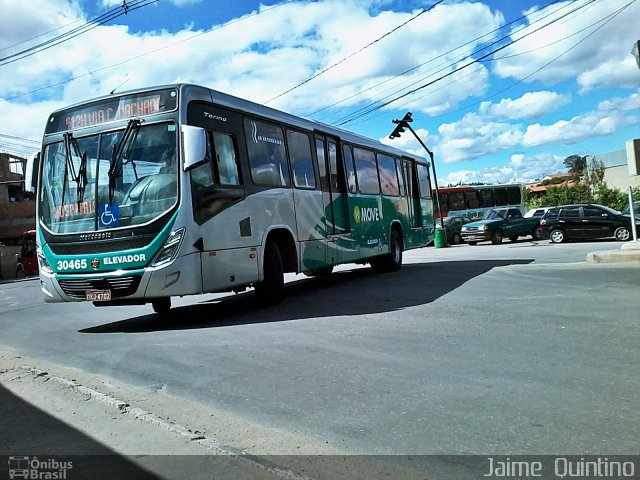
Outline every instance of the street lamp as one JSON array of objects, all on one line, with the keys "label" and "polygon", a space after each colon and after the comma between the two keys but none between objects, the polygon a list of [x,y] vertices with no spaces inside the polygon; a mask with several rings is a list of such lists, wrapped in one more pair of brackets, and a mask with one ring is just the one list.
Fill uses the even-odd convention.
[{"label": "street lamp", "polygon": [[640,40],[639,40],[634,43],[631,53],[635,56],[639,69],[640,68]]},{"label": "street lamp", "polygon": [[409,124],[409,123],[413,121],[411,112],[407,112],[402,120],[392,120],[393,124],[398,124],[388,138],[392,139],[399,138],[406,128],[411,132],[428,154],[430,158],[432,167],[434,180],[436,201],[443,234],[444,234],[445,230],[441,207],[440,207],[437,177],[433,153],[424,143]]}]

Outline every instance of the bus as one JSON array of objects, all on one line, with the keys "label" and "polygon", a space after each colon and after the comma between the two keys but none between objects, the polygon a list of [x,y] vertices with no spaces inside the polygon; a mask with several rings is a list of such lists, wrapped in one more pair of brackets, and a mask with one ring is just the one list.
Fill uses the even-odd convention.
[{"label": "bus", "polygon": [[296,116],[200,86],[180,83],[108,95],[53,112],[47,120],[39,163],[37,183],[37,251],[42,291],[47,302],[92,301],[96,306],[150,304],[157,313],[167,313],[171,307],[171,297],[216,292],[240,292],[252,287],[260,303],[277,303],[283,298],[285,272],[328,275],[336,265],[348,263],[370,264],[377,271],[392,271],[401,267],[403,250],[421,247],[433,241],[435,229],[428,163],[425,159],[353,133]]},{"label": "bus", "polygon": [[[486,211],[496,208],[507,207],[517,207],[524,213],[524,198],[522,184],[513,184],[491,185],[467,185],[438,188],[438,198],[443,217],[451,215],[462,215],[474,220],[482,219]],[[435,217],[439,218],[439,212],[435,211]],[[435,196],[435,189],[433,195]]]}]

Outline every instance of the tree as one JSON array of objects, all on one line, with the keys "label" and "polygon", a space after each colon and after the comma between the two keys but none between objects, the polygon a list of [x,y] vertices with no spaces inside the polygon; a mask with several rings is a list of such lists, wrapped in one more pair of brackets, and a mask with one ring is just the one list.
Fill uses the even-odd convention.
[{"label": "tree", "polygon": [[584,176],[587,170],[587,156],[572,155],[564,159],[563,163],[568,167],[569,173],[573,174],[575,180],[579,180],[583,176]]}]

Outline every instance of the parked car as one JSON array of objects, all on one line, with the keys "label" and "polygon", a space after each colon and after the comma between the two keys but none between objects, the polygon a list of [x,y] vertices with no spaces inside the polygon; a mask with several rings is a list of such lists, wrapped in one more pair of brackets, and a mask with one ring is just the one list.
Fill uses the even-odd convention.
[{"label": "parked car", "polygon": [[530,218],[524,218],[519,208],[499,208],[490,210],[485,216],[483,220],[477,221],[464,225],[461,232],[463,240],[470,245],[475,245],[480,241],[490,241],[494,244],[500,244],[505,236],[512,241],[516,241],[519,236],[526,236],[530,235],[536,240],[541,238],[540,226],[538,217]]},{"label": "parked car", "polygon": [[552,207],[539,207],[537,208],[533,208],[529,210],[524,214],[524,218],[530,218],[535,217],[542,218],[542,216]]},{"label": "parked car", "polygon": [[[473,221],[471,218],[461,215],[452,215],[444,218],[443,221],[446,233],[447,245],[455,245],[459,244],[463,241],[462,239],[461,232],[462,226]],[[441,228],[440,222],[436,220],[436,228]]]},{"label": "parked car", "polygon": [[[540,223],[543,235],[555,243],[559,243],[574,239],[589,239],[613,237],[620,241],[628,241],[631,237],[631,220],[629,215],[624,215],[617,211],[605,206],[594,204],[573,204],[555,207],[546,212]],[[636,222],[636,227],[640,232],[640,217]]]}]

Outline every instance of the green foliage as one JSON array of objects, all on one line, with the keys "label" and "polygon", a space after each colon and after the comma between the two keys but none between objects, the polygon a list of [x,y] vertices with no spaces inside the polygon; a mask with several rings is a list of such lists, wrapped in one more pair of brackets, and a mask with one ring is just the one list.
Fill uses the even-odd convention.
[{"label": "green foliage", "polygon": [[594,157],[591,163],[591,168],[587,170],[586,175],[586,182],[592,187],[592,191],[596,191],[600,188],[606,186],[606,182],[604,181],[605,169],[603,162],[599,161]]},{"label": "green foliage", "polygon": [[628,193],[619,190],[614,188],[607,187],[605,184],[599,186],[595,192],[595,203],[597,203],[608,206],[616,210],[621,211],[628,203]]},{"label": "green foliage", "polygon": [[575,185],[551,187],[547,189],[546,196],[546,206],[553,206],[578,203],[589,203],[591,199],[590,191],[588,186],[584,184],[577,184]]},{"label": "green foliage", "polygon": [[[546,194],[538,197],[533,195],[530,191],[525,191],[525,205],[527,209],[577,203],[595,203],[607,206],[619,211],[623,210],[628,204],[628,192],[613,188],[607,186],[605,182],[601,182],[598,186],[592,189],[590,185],[585,184],[566,186],[560,186],[548,188]],[[640,187],[632,187],[632,194],[634,201],[640,200]]]}]

